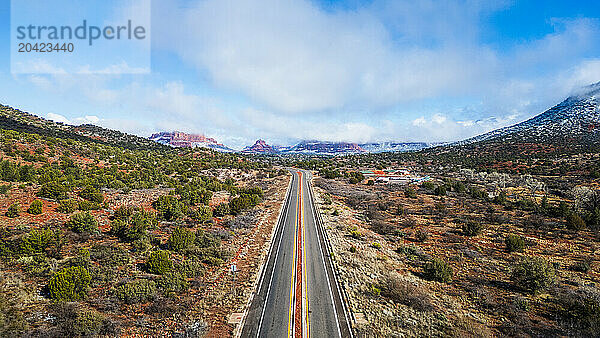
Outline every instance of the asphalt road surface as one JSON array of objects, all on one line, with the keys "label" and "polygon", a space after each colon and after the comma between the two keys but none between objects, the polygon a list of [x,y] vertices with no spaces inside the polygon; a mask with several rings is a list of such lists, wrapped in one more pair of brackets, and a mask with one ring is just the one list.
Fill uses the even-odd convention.
[{"label": "asphalt road surface", "polygon": [[257,289],[245,319],[241,337],[351,337],[352,333],[332,267],[322,227],[313,204],[312,191],[310,184],[310,171],[292,170],[293,176],[271,245],[268,258],[259,278]]}]

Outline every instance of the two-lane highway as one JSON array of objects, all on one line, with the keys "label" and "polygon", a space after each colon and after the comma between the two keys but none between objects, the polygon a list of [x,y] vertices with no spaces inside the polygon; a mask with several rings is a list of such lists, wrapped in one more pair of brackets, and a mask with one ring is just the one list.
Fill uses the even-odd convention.
[{"label": "two-lane highway", "polygon": [[267,260],[259,278],[257,289],[247,313],[241,333],[241,337],[348,337],[352,335],[327,248],[323,231],[313,204],[312,190],[310,186],[310,172],[294,170],[285,203],[277,225]]}]

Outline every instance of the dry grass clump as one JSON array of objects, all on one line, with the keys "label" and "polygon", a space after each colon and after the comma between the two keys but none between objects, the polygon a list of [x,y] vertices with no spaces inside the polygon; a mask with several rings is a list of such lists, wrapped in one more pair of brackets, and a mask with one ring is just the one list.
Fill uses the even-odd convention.
[{"label": "dry grass clump", "polygon": [[379,288],[381,291],[381,295],[393,301],[413,308],[419,311],[430,311],[434,310],[434,306],[429,295],[429,291],[426,286],[419,285],[405,278],[403,278],[396,274],[388,274],[383,277],[379,284]]}]

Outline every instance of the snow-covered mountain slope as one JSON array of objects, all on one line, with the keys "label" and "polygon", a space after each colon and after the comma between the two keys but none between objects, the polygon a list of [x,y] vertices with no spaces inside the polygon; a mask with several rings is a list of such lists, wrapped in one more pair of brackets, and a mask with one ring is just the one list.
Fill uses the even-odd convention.
[{"label": "snow-covered mountain slope", "polygon": [[371,143],[359,144],[359,146],[367,152],[371,153],[392,152],[399,152],[416,151],[427,148],[443,145],[445,143],[437,143],[415,142],[380,142],[376,143]]},{"label": "snow-covered mountain slope", "polygon": [[456,143],[456,145],[466,145],[481,142],[490,141],[540,143],[552,144],[566,146],[570,145],[581,146],[597,143],[600,139],[600,82],[586,87],[579,93],[568,98],[562,102],[546,111],[530,119],[515,125],[496,130]]}]

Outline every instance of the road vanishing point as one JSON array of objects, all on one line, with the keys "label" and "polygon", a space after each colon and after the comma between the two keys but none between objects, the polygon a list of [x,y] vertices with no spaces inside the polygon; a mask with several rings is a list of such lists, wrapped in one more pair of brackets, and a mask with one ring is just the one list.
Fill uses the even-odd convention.
[{"label": "road vanishing point", "polygon": [[326,239],[322,223],[315,207],[310,180],[311,172],[292,169],[292,177],[285,201],[275,231],[267,259],[259,277],[257,288],[243,323],[241,337],[353,337],[347,312],[331,261],[329,245]]}]

